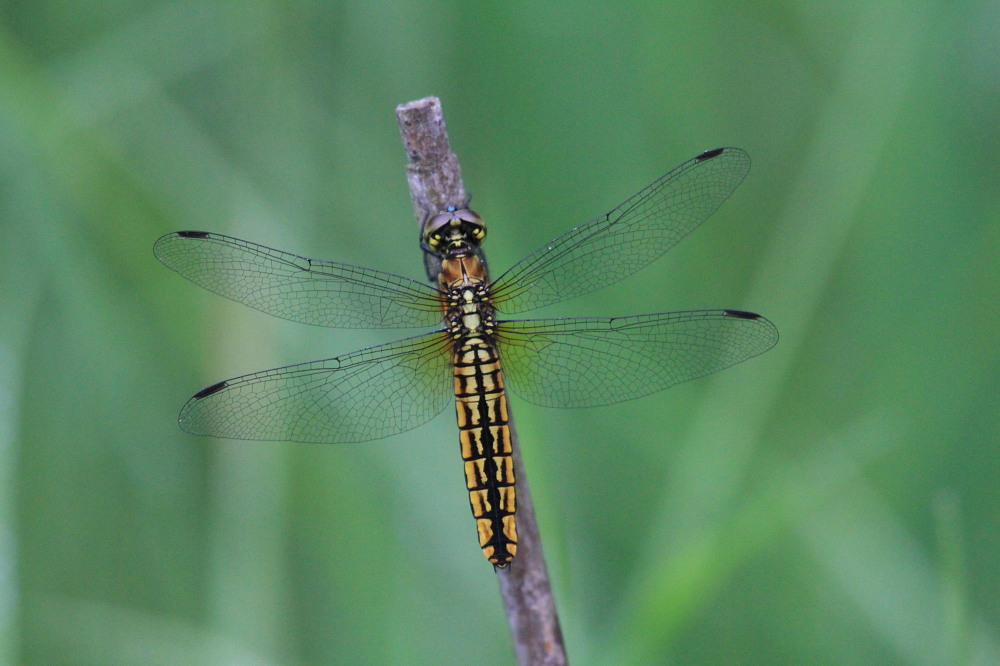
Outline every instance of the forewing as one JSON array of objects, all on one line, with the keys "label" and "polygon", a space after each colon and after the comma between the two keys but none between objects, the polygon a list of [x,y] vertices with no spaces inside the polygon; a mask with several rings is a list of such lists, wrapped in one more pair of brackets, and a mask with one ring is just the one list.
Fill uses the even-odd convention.
[{"label": "forewing", "polygon": [[452,401],[451,362],[448,339],[444,333],[436,332],[358,351],[339,357],[259,372],[224,381],[202,390],[189,400],[180,413],[179,422],[183,430],[196,434],[237,439],[332,443],[368,441],[400,433],[425,423],[439,413]]},{"label": "forewing", "polygon": [[238,239],[208,232],[183,231],[166,234],[154,243],[154,254],[164,264],[200,286],[225,297],[278,317],[312,325],[345,328],[405,328],[435,325],[442,320],[439,292],[417,281],[383,272],[340,263],[309,259]]},{"label": "forewing", "polygon": [[750,167],[749,155],[739,148],[722,148],[706,152],[682,164],[624,202],[613,210],[551,241],[516,264],[493,283],[492,294],[498,310],[507,313],[526,311],[590,292],[629,276],[658,258],[696,228],[716,210],[743,180]]},{"label": "forewing", "polygon": [[776,344],[779,335],[773,324],[759,315],[734,310],[711,310],[642,315],[616,318],[584,318],[505,321],[499,324],[500,358],[506,384],[515,394],[531,403],[548,407],[585,407],[605,405],[637,398],[721,370],[765,352]]}]

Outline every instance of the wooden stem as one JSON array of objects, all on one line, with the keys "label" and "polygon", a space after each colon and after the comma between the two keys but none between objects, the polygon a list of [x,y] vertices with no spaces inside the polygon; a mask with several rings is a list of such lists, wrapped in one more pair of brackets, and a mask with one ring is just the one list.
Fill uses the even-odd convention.
[{"label": "wooden stem", "polygon": [[[463,208],[469,200],[463,185],[458,157],[451,151],[443,114],[439,100],[434,96],[397,106],[396,112],[403,142],[408,157],[407,176],[414,212],[421,231],[424,222],[431,216],[443,211],[449,207]],[[424,256],[428,279],[437,287],[437,277],[440,271],[440,261],[436,256],[425,252]]]},{"label": "wooden stem", "polygon": [[[538,527],[512,416],[509,416],[517,490],[517,520],[518,540],[517,554],[508,569],[497,570],[498,581],[512,635],[516,657],[520,664],[555,666],[568,663],[555,604],[544,560]],[[436,97],[429,97],[398,106],[396,111],[403,142],[408,156],[407,175],[415,214],[421,227],[428,217],[444,210],[449,206],[464,207],[468,199],[462,181],[458,159],[451,151],[440,102]],[[432,255],[425,253],[425,264],[429,278],[435,285],[440,265]]]}]

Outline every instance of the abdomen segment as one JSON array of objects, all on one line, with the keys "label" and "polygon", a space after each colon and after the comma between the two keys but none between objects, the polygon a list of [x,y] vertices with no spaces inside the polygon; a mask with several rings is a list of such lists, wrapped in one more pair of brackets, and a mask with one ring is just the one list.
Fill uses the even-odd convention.
[{"label": "abdomen segment", "polygon": [[454,382],[459,433],[471,508],[476,521],[480,545],[487,559],[498,568],[507,566],[516,553],[517,535],[514,515],[516,508],[512,451],[509,433],[507,406],[499,360],[495,349],[480,338],[471,338],[459,344],[454,353]]}]

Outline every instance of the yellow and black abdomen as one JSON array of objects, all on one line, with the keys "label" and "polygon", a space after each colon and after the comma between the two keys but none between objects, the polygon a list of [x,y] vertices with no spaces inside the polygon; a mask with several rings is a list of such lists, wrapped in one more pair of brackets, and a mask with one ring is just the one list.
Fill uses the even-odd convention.
[{"label": "yellow and black abdomen", "polygon": [[476,521],[480,544],[487,559],[497,567],[505,567],[516,554],[517,536],[515,521],[515,484],[507,405],[499,359],[496,348],[477,336],[457,341],[454,353],[454,383],[461,447],[471,508]]}]

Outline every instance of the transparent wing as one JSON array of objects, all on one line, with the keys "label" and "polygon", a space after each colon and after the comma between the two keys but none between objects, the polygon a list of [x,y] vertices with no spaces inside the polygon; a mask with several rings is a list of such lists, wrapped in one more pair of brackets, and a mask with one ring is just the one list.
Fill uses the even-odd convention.
[{"label": "transparent wing", "polygon": [[493,283],[492,294],[498,310],[507,313],[526,311],[590,292],[631,275],[662,255],[707,219],[730,195],[745,177],[750,167],[750,157],[739,148],[721,148],[706,152],[680,165],[611,211],[553,240],[517,263]]},{"label": "transparent wing", "polygon": [[350,265],[309,259],[238,239],[208,232],[182,231],[165,235],[154,243],[154,254],[164,264],[200,286],[225,297],[278,317],[312,325],[346,328],[403,328],[436,325],[442,318],[439,292],[417,281],[382,272]]},{"label": "transparent wing", "polygon": [[534,404],[549,407],[586,407],[610,404],[641,397],[731,366],[767,351],[777,343],[778,333],[773,324],[758,314],[732,310],[711,310],[642,315],[616,318],[583,318],[504,321],[499,324],[501,364],[507,386],[518,396]]},{"label": "transparent wing", "polygon": [[180,426],[189,433],[237,439],[332,443],[361,442],[394,435],[424,424],[452,402],[451,361],[448,338],[443,332],[436,332],[366,349],[335,358],[262,371],[221,382],[200,391],[185,404],[179,416]]}]

